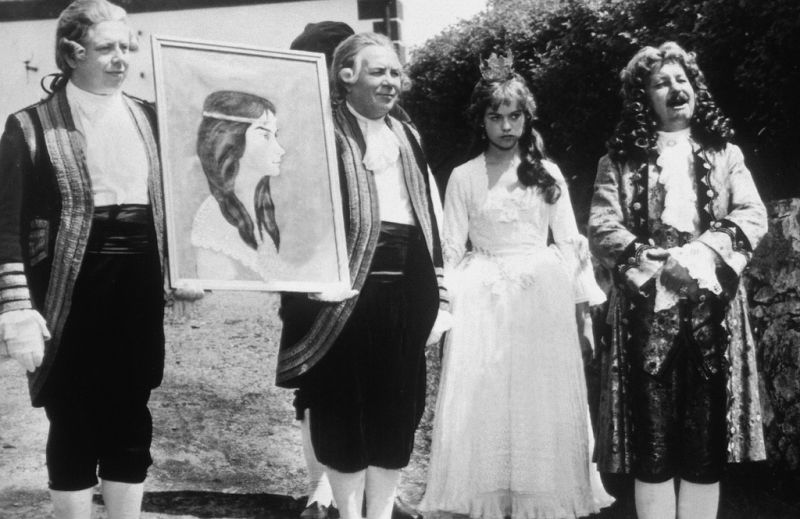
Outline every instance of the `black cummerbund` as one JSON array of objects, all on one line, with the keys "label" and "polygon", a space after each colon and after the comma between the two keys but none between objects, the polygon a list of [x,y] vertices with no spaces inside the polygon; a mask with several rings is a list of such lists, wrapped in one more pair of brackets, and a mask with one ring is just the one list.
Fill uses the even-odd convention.
[{"label": "black cummerbund", "polygon": [[417,226],[382,221],[380,234],[371,265],[370,276],[393,275],[399,275],[404,274],[407,268],[409,249],[414,242],[424,242],[423,234]]},{"label": "black cummerbund", "polygon": [[139,204],[127,204],[95,207],[91,230],[87,246],[87,253],[104,254],[144,254],[152,252],[155,241],[152,214],[149,205]]}]

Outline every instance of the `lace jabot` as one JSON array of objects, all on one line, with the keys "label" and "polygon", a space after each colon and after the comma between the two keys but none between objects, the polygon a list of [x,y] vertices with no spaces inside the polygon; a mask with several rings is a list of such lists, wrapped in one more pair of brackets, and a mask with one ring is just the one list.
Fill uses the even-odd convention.
[{"label": "lace jabot", "polygon": [[660,168],[659,183],[663,185],[665,194],[664,201],[664,208],[661,218],[663,222],[683,232],[689,232],[695,234],[699,231],[699,217],[696,206],[697,195],[693,175],[693,154],[690,139],[690,129],[673,132],[658,132],[657,144],[659,152],[657,164]]},{"label": "lace jabot", "polygon": [[366,151],[364,155],[363,162],[366,169],[376,172],[382,171],[394,165],[398,159],[400,151],[397,139],[383,118],[375,120],[367,118],[360,114],[348,103],[347,107],[355,117],[364,136],[366,147]]}]

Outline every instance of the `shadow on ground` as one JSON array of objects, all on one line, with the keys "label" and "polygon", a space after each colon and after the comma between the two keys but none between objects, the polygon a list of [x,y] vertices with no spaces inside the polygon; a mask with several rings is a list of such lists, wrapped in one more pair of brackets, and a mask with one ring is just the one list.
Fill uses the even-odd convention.
[{"label": "shadow on ground", "polygon": [[150,492],[145,495],[142,512],[155,514],[186,516],[201,518],[218,518],[222,517],[234,519],[242,518],[253,519],[296,519],[303,508],[305,503],[305,498],[295,499],[291,497],[272,494],[231,494],[219,492],[195,491],[170,491],[166,492]]}]

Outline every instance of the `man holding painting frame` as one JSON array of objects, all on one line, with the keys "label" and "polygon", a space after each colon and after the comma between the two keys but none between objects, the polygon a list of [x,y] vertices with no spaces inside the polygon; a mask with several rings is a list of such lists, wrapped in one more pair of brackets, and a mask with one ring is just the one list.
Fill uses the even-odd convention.
[{"label": "man holding painting frame", "polygon": [[332,71],[335,101],[334,120],[341,183],[345,205],[348,253],[353,286],[311,295],[284,294],[281,311],[284,324],[276,383],[284,387],[299,387],[296,406],[307,415],[315,455],[326,466],[341,517],[348,519],[360,518],[364,492],[367,499],[367,518],[389,519],[401,469],[408,464],[416,431],[425,403],[425,345],[437,342],[448,325],[448,302],[442,282],[442,260],[437,221],[440,201],[414,129],[389,115],[402,89],[403,78],[398,58],[388,38],[367,32],[348,38],[335,50]]}]

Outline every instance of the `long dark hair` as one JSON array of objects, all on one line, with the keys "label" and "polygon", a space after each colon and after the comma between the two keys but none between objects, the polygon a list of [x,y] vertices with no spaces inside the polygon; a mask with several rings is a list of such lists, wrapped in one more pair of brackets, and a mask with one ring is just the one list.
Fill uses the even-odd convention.
[{"label": "long dark hair", "polygon": [[203,106],[203,118],[198,129],[197,145],[196,149],[212,195],[218,202],[222,215],[231,225],[235,226],[244,242],[254,249],[258,248],[255,230],[259,232],[259,238],[263,238],[262,230],[267,232],[279,250],[280,234],[276,223],[274,204],[270,193],[269,176],[265,176],[257,183],[253,202],[257,221],[255,226],[242,201],[235,195],[234,188],[239,169],[239,162],[245,151],[245,133],[255,119],[259,118],[266,112],[276,113],[275,106],[268,100],[252,94],[235,91],[217,91],[207,97]]},{"label": "long dark hair", "polygon": [[695,110],[690,123],[693,138],[705,147],[719,150],[732,139],[734,133],[727,119],[716,104],[708,88],[703,74],[696,62],[694,53],[686,51],[674,42],[666,42],[657,48],[650,46],[645,47],[638,51],[621,72],[623,106],[620,121],[607,145],[611,158],[618,161],[630,160],[645,161],[658,154],[656,147],[658,120],[650,104],[647,92],[647,86],[651,74],[657,71],[666,63],[677,63],[683,68],[689,81],[695,92]]},{"label": "long dark hair", "polygon": [[534,97],[521,76],[512,72],[502,78],[481,78],[474,87],[471,98],[471,103],[467,113],[472,123],[474,131],[471,156],[475,157],[486,150],[488,146],[484,124],[484,118],[488,109],[496,110],[502,105],[510,105],[516,103],[524,113],[525,127],[519,141],[520,161],[517,171],[519,182],[525,186],[536,186],[541,190],[547,203],[553,204],[561,196],[561,190],[555,179],[546,169],[542,163],[547,157],[543,140],[540,134],[533,126],[533,122],[536,118],[536,105]]}]

